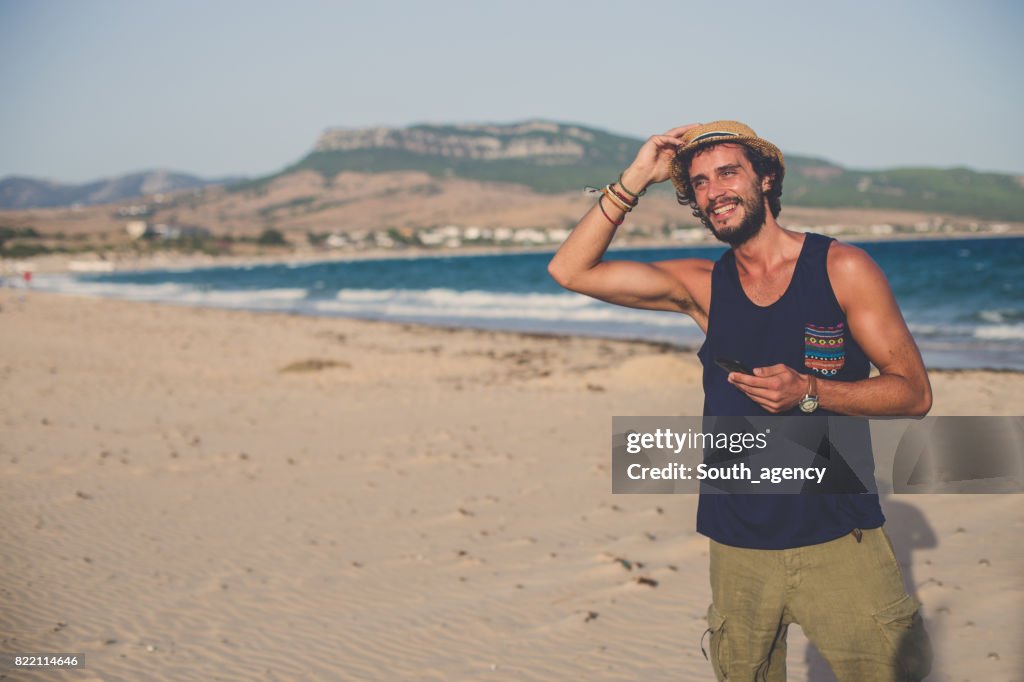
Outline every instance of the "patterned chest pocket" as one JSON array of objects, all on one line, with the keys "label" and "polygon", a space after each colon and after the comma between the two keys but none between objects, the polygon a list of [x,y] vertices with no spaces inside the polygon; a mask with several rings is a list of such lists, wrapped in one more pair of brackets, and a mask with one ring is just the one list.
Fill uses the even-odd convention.
[{"label": "patterned chest pocket", "polygon": [[833,326],[805,325],[804,340],[805,350],[804,354],[806,367],[824,376],[834,376],[844,366],[845,360],[844,338],[845,328],[843,323]]}]

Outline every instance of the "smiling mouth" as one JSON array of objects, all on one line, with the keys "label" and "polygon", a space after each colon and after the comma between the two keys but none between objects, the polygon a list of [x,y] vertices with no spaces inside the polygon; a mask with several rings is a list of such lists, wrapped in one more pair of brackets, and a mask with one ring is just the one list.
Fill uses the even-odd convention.
[{"label": "smiling mouth", "polygon": [[713,215],[718,218],[722,218],[731,215],[739,205],[739,201],[733,201],[719,206],[712,210]]}]

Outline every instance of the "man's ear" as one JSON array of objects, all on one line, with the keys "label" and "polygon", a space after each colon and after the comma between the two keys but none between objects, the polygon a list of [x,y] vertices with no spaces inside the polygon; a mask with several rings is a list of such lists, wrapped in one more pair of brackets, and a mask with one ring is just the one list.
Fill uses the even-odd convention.
[{"label": "man's ear", "polygon": [[767,192],[773,186],[774,182],[774,176],[770,175],[767,175],[761,179],[761,186],[762,192]]}]

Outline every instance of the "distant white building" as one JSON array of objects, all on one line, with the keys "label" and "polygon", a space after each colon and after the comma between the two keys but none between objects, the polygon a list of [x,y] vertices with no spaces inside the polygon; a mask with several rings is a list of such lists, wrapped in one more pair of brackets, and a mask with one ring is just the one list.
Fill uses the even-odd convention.
[{"label": "distant white building", "polygon": [[145,221],[130,221],[125,225],[126,232],[134,239],[139,239],[153,234],[148,223]]},{"label": "distant white building", "polygon": [[673,230],[670,234],[672,240],[683,242],[698,242],[704,239],[704,228],[678,228]]},{"label": "distant white building", "polygon": [[427,246],[440,246],[447,239],[444,235],[437,231],[431,231],[422,231],[417,234],[417,238],[422,245]]},{"label": "distant white building", "polygon": [[548,241],[546,233],[537,229],[521,229],[516,231],[513,237],[513,240],[518,243],[529,244],[544,244]]},{"label": "distant white building", "polygon": [[158,237],[165,240],[188,238],[207,238],[211,234],[208,229],[197,226],[160,224],[152,225],[144,221],[131,221],[125,224],[126,231],[134,240],[149,237]]},{"label": "distant white building", "polygon": [[562,243],[568,238],[571,233],[571,230],[564,228],[547,228],[547,237],[549,242],[554,243]]},{"label": "distant white building", "polygon": [[205,228],[196,226],[159,224],[152,228],[152,233],[165,240],[169,240],[187,238],[205,238],[210,236],[210,232]]},{"label": "distant white building", "polygon": [[338,233],[332,233],[325,239],[324,244],[329,248],[343,248],[350,243],[348,239],[344,234]]},{"label": "distant white building", "polygon": [[373,235],[374,242],[377,247],[384,248],[390,248],[395,245],[395,241],[391,237],[384,233],[376,232]]}]

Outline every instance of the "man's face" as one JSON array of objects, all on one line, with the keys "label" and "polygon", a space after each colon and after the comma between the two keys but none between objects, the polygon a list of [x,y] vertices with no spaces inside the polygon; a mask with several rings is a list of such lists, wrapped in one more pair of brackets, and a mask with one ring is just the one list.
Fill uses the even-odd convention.
[{"label": "man's face", "polygon": [[691,161],[689,171],[694,197],[703,222],[719,240],[734,246],[740,246],[758,233],[763,225],[767,216],[764,192],[768,187],[768,180],[758,178],[742,147],[736,144],[721,144],[696,153]]}]

